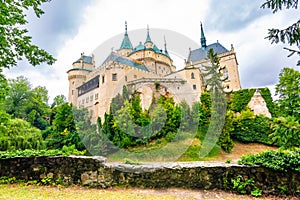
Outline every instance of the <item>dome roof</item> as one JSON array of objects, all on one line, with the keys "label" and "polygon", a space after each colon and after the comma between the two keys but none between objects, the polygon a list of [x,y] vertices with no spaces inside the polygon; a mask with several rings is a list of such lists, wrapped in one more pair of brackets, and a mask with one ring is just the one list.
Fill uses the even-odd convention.
[{"label": "dome roof", "polygon": [[138,46],[136,46],[133,50],[133,52],[136,52],[141,50],[145,50],[147,48],[140,42]]}]

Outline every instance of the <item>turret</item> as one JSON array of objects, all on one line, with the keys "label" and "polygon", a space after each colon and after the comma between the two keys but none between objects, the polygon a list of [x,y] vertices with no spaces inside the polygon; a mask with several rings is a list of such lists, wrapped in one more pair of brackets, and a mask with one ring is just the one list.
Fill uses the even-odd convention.
[{"label": "turret", "polygon": [[68,73],[69,87],[68,102],[74,105],[75,106],[77,106],[78,93],[77,88],[81,85],[86,81],[86,76],[91,72],[92,72],[95,66],[94,56],[86,56],[82,53],[80,58],[76,61],[73,64],[73,68],[66,72]]},{"label": "turret", "polygon": [[149,31],[149,27],[147,24],[147,35],[146,40],[144,44],[146,48],[152,48],[153,47],[153,43],[150,37]]},{"label": "turret", "polygon": [[127,21],[125,21],[125,32],[124,37],[121,44],[120,49],[119,48],[118,53],[124,56],[126,56],[130,54],[132,50],[133,49],[132,44],[129,38],[127,31]]}]

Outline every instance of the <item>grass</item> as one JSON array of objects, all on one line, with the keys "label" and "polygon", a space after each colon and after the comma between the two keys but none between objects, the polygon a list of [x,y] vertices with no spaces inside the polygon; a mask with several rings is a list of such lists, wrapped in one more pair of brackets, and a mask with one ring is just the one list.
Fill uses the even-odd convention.
[{"label": "grass", "polygon": [[27,186],[16,184],[10,185],[0,185],[0,200],[4,199],[29,200],[35,199],[48,200],[77,200],[81,199],[90,200],[96,200],[100,199],[111,200],[119,199],[130,200],[138,200],[149,199],[158,200],[162,199],[166,200],[179,199],[183,199],[173,195],[165,194],[154,196],[150,194],[145,194],[135,191],[132,189],[105,189],[107,190],[99,189],[89,189],[81,187],[76,186],[68,187],[69,188],[63,187],[37,186]]},{"label": "grass", "polygon": [[201,139],[195,138],[193,134],[187,133],[181,133],[180,139],[170,142],[169,142],[164,138],[151,142],[143,146],[132,147],[124,151],[122,150],[108,156],[108,162],[122,162],[123,158],[127,158],[137,162],[157,162],[180,161],[219,161],[224,162],[230,160],[235,163],[241,156],[249,154],[254,154],[271,149],[275,150],[278,148],[255,143],[243,144],[238,142],[234,142],[234,147],[231,153],[227,153],[222,150],[218,145],[212,144],[214,146],[210,152],[207,156],[203,158],[199,158],[199,152],[201,148]]},{"label": "grass", "polygon": [[[120,199],[125,200],[177,200],[193,200],[197,199],[216,200],[248,200],[261,199],[265,200],[278,199],[285,199],[285,197],[274,196],[257,198],[246,195],[241,195],[218,190],[189,190],[176,188],[155,190],[154,189],[120,188],[106,189],[86,188],[78,186],[63,187],[61,186],[39,186],[31,185],[27,186],[20,184],[0,185],[0,200],[8,200],[12,199],[17,200],[56,200],[103,200],[101,199],[110,200]],[[296,200],[296,197],[291,197],[288,199]]]}]

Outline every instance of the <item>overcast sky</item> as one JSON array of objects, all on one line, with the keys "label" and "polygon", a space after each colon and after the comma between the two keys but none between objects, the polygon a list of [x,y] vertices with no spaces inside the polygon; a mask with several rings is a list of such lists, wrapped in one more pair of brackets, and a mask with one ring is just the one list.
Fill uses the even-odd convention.
[{"label": "overcast sky", "polygon": [[[200,20],[204,26],[206,39],[208,44],[218,41],[229,50],[233,43],[237,56],[241,82],[243,88],[272,86],[278,82],[278,74],[283,67],[295,67],[297,62],[297,56],[287,58],[288,53],[284,50],[282,44],[271,45],[270,41],[264,39],[268,28],[284,28],[296,21],[299,16],[299,10],[292,10],[284,11],[274,14],[269,10],[260,9],[261,0],[189,0],[185,1],[179,0],[73,0],[53,0],[49,3],[45,3],[42,7],[45,12],[39,19],[28,13],[28,28],[34,43],[54,55],[57,59],[56,63],[51,66],[43,65],[36,67],[29,66],[27,62],[21,62],[15,67],[5,71],[6,77],[11,78],[23,75],[29,79],[33,86],[46,86],[49,92],[50,102],[57,95],[63,94],[67,96],[68,89],[67,70],[72,67],[72,63],[80,57],[81,51],[87,55],[91,54],[97,47],[114,36],[124,34],[124,20],[128,21],[128,30],[146,29],[148,23],[152,29],[166,29],[183,35],[200,45]],[[134,46],[139,45],[128,32]],[[186,57],[190,46],[186,46]],[[120,46],[110,46],[116,49]]]}]

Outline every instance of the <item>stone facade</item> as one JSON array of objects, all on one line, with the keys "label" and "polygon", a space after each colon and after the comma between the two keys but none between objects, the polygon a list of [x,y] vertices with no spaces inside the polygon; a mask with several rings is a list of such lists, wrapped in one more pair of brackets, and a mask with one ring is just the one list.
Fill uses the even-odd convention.
[{"label": "stone facade", "polygon": [[108,188],[115,186],[128,186],[144,188],[172,188],[176,187],[180,188],[199,189],[220,189],[225,190],[232,187],[231,179],[235,179],[240,175],[244,180],[253,179],[256,186],[265,194],[281,194],[281,188],[285,188],[286,194],[299,195],[300,187],[300,173],[295,171],[290,171],[284,172],[256,166],[246,166],[234,164],[227,164],[219,162],[203,162],[183,163],[179,162],[167,163],[155,163],[138,165],[134,165],[115,163],[106,163],[105,157],[75,157],[77,156],[63,157],[58,156],[54,157],[38,157],[20,158],[0,159],[0,176],[14,177],[18,179],[29,180],[40,180],[45,177],[52,177],[54,181],[60,179],[66,184],[74,184],[93,187]]},{"label": "stone facade", "polygon": [[[208,45],[195,50],[191,51],[188,59],[186,60],[184,69],[177,70],[168,52],[166,44],[164,50],[160,50],[152,41],[150,37],[149,29],[147,30],[146,41],[133,48],[127,32],[127,25],[126,23],[125,34],[120,49],[111,53],[101,65],[96,66],[93,56],[89,56],[81,55],[80,59],[73,63],[73,68],[68,71],[69,89],[68,101],[77,107],[84,107],[88,109],[94,122],[99,115],[103,119],[104,114],[109,112],[112,98],[122,91],[124,85],[129,86],[133,89],[140,92],[142,101],[142,107],[147,109],[151,103],[153,94],[159,91],[161,95],[168,95],[174,98],[175,102],[179,103],[184,100],[191,106],[194,102],[199,101],[199,98],[204,89],[203,70],[203,66],[210,64],[209,59],[207,59],[207,51],[212,47],[220,58],[220,65],[224,68],[222,72],[228,79],[223,83],[226,91],[233,91],[241,89],[238,70],[238,65],[233,46],[230,51],[219,44]],[[201,24],[201,38],[205,36]],[[161,86],[158,91],[154,84],[158,84]]]}]

